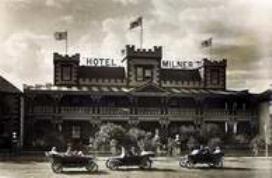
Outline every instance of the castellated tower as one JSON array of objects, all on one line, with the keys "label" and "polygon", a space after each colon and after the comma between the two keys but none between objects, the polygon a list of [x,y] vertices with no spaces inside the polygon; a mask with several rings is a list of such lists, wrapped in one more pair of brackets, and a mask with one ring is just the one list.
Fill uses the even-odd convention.
[{"label": "castellated tower", "polygon": [[227,61],[228,60],[224,59],[220,61],[211,61],[207,59],[203,59],[203,67],[204,71],[203,75],[204,85],[205,88],[214,89],[221,89],[225,90],[226,88],[226,71]]},{"label": "castellated tower", "polygon": [[54,84],[57,85],[77,85],[78,83],[78,70],[80,59],[80,54],[77,53],[77,54],[71,56],[58,54],[59,53],[54,53],[53,57],[54,63]]},{"label": "castellated tower", "polygon": [[127,85],[130,86],[137,86],[142,85],[146,83],[153,83],[159,85],[160,85],[160,73],[162,54],[162,47],[160,46],[154,46],[153,49],[135,49],[135,45],[126,45],[126,56],[124,60],[122,61],[126,60],[127,64]]}]

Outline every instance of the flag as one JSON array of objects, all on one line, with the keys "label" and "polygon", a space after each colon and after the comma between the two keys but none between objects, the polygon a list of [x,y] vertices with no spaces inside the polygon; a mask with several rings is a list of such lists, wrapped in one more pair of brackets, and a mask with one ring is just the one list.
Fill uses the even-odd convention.
[{"label": "flag", "polygon": [[202,41],[201,44],[202,47],[207,47],[212,46],[212,38],[209,38],[209,39]]},{"label": "flag", "polygon": [[136,20],[130,23],[130,27],[129,28],[130,30],[137,27],[142,25],[142,17],[138,17]]},{"label": "flag", "polygon": [[58,41],[61,40],[67,40],[67,31],[63,32],[55,32],[54,36],[56,41],[57,39]]},{"label": "flag", "polygon": [[126,52],[126,50],[124,49],[121,50],[121,55],[124,56]]}]

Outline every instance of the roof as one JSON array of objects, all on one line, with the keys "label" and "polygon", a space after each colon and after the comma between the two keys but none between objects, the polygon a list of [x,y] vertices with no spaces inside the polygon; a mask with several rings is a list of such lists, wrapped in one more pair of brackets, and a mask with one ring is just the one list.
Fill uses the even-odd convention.
[{"label": "roof", "polygon": [[186,70],[181,70],[165,69],[161,69],[161,80],[178,81],[200,81],[201,79],[200,74],[198,69]]},{"label": "roof", "polygon": [[12,76],[9,74],[5,72],[0,70],[0,92],[16,93],[20,93],[23,92],[23,85],[20,81],[16,79]]},{"label": "roof", "polygon": [[48,93],[53,92],[57,92],[79,94],[85,93],[91,94],[89,93],[96,94],[124,94],[145,93],[149,95],[154,95],[163,93],[168,95],[168,94],[177,96],[196,95],[240,95],[245,95],[250,94],[246,91],[236,91],[224,90],[202,89],[194,89],[170,88],[162,88],[162,92],[140,91],[138,92],[134,90],[137,89],[132,87],[106,86],[75,86],[69,87],[65,86],[43,85],[38,85],[36,86],[26,86],[25,91],[25,93],[29,92]]},{"label": "roof", "polygon": [[79,79],[80,78],[103,78],[120,79],[124,79],[125,77],[125,69],[122,67],[104,67],[86,66],[80,66],[78,72]]},{"label": "roof", "polygon": [[20,93],[21,91],[11,83],[1,76],[0,77],[0,92],[15,93]]},{"label": "roof", "polygon": [[270,89],[267,90],[263,92],[258,95],[259,100],[264,101],[272,101],[272,90]]}]

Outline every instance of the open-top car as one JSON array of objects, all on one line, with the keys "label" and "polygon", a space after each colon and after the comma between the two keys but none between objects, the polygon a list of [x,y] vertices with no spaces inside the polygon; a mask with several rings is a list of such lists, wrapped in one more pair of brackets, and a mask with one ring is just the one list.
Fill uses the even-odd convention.
[{"label": "open-top car", "polygon": [[183,167],[191,168],[196,164],[206,164],[210,167],[214,167],[221,168],[223,167],[223,163],[224,153],[220,150],[221,151],[217,150],[212,152],[207,149],[201,149],[199,150],[195,150],[191,153],[180,158],[179,163],[180,166]]},{"label": "open-top car", "polygon": [[53,172],[57,173],[61,173],[63,169],[63,167],[71,168],[78,167],[84,167],[88,170],[86,171],[94,172],[98,170],[98,166],[95,161],[94,157],[87,155],[67,155],[63,153],[54,153],[46,152],[46,156],[48,157],[51,164],[51,169],[52,167]]},{"label": "open-top car", "polygon": [[150,169],[152,165],[152,161],[150,158],[155,156],[154,152],[149,152],[143,151],[141,154],[137,155],[129,155],[122,153],[121,155],[114,157],[109,158],[106,162],[106,167],[112,170],[115,170],[119,168],[120,167],[137,166],[142,169]]}]

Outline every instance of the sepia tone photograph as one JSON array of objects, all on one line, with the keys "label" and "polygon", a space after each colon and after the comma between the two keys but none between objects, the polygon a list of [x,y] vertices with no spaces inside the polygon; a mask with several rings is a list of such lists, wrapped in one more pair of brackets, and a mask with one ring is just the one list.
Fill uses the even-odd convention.
[{"label": "sepia tone photograph", "polygon": [[69,177],[86,178],[96,177],[115,178],[139,178],[146,177],[169,178],[204,178],[219,177],[264,178],[271,177],[272,171],[272,9],[272,1],[267,0],[78,0],[0,0],[0,178],[40,178]]}]

